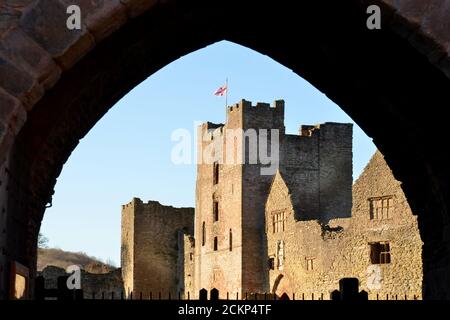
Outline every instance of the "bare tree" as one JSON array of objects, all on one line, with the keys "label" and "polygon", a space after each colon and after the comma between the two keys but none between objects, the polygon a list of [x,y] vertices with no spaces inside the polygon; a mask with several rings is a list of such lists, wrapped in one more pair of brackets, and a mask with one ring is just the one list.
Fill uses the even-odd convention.
[{"label": "bare tree", "polygon": [[38,238],[38,248],[46,248],[50,247],[48,245],[49,239],[40,232],[39,231]]}]

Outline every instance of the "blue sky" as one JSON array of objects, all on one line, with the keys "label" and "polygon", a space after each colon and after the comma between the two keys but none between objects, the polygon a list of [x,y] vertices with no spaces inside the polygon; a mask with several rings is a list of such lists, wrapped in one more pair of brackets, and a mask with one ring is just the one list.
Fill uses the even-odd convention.
[{"label": "blue sky", "polygon": [[[181,128],[189,130],[195,137],[194,124],[200,121],[224,122],[224,98],[211,94],[229,78],[228,104],[233,104],[243,98],[255,102],[271,102],[276,99],[284,99],[286,103],[285,124],[287,133],[297,133],[300,124],[315,124],[328,121],[354,123],[337,105],[299,76],[270,58],[247,48],[226,41],[222,41],[178,59],[157,72],[136,87],[121,100],[105,115],[79,144],[65,165],[56,185],[53,206],[46,210],[41,230],[50,240],[50,246],[72,251],[82,251],[105,260],[111,259],[120,266],[120,220],[121,206],[136,196],[145,201],[156,200],[166,205],[183,206],[194,206],[196,165],[174,165],[171,160],[171,152],[176,143],[170,139],[174,130]],[[358,176],[375,151],[372,141],[356,124],[354,130],[354,179]]]}]

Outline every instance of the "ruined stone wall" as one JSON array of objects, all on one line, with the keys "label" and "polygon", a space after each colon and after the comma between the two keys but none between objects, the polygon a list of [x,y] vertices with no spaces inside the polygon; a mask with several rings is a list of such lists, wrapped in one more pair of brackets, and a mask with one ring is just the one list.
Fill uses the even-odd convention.
[{"label": "ruined stone wall", "polygon": [[[123,292],[123,283],[121,275],[121,269],[116,269],[107,273],[91,273],[81,270],[81,288],[83,291],[83,295],[84,299],[102,299],[103,295],[107,299],[120,299]],[[48,266],[38,273],[37,276],[43,276],[45,280],[45,289],[57,289],[57,281],[58,277],[68,275],[64,269],[54,266]]]},{"label": "ruined stone wall", "polygon": [[[265,165],[259,162],[256,164],[247,163],[243,165],[242,190],[242,235],[244,244],[242,253],[243,257],[242,270],[242,280],[243,294],[254,292],[263,292],[267,291],[267,279],[265,273],[266,266],[264,257],[266,252],[266,242],[263,231],[264,229],[264,205],[268,195],[273,175],[263,175],[261,170]],[[264,129],[269,131],[273,129],[279,130],[280,144],[285,132],[284,121],[284,101],[280,100],[274,102],[272,107],[266,103],[258,103],[253,107],[250,102],[245,101],[242,105],[243,109],[243,129],[246,130],[252,129],[257,130]],[[258,135],[258,154],[261,147],[260,143],[261,135]],[[272,143],[269,138],[266,143],[268,148]],[[250,148],[245,148],[246,155],[250,152]]]},{"label": "ruined stone wall", "polygon": [[190,299],[195,296],[194,289],[194,251],[195,243],[193,235],[187,234],[182,231],[178,231],[178,251],[177,274],[181,276],[181,280],[178,284],[178,292],[180,292],[182,298],[186,299]]},{"label": "ruined stone wall", "polygon": [[121,262],[122,276],[124,285],[124,289],[126,293],[134,291],[134,271],[135,233],[134,227],[135,223],[135,204],[139,199],[134,199],[129,203],[122,206],[121,219]]},{"label": "ruined stone wall", "polygon": [[[124,215],[130,214],[133,215],[133,250],[132,259],[128,264],[122,266],[132,270],[132,277],[129,272],[125,274],[132,279],[132,286],[124,288],[128,294],[133,291],[134,296],[139,296],[142,291],[143,295],[148,296],[151,291],[155,298],[161,291],[161,297],[165,299],[178,296],[179,282],[183,281],[183,274],[177,274],[178,246],[178,239],[177,232],[183,229],[186,233],[193,234],[194,222],[194,208],[177,208],[162,205],[155,201],[151,201],[144,203],[139,199],[134,198],[131,203],[131,207],[124,206]],[[127,240],[126,232],[131,232],[125,228],[123,236]]]},{"label": "ruined stone wall", "polygon": [[352,124],[334,123],[324,123],[319,126],[319,194],[320,220],[325,223],[330,219],[350,217],[352,206],[352,133],[353,131]]},{"label": "ruined stone wall", "polygon": [[[284,241],[283,264],[280,270],[276,262],[274,270],[269,271],[271,290],[280,295],[284,293],[300,295],[304,293],[308,299],[314,293],[316,298],[323,292],[325,298],[329,298],[329,293],[338,288],[338,280],[344,277],[357,277],[360,281],[361,289],[368,291],[371,299],[386,299],[387,294],[391,300],[397,295],[403,298],[406,294],[411,300],[414,296],[421,297],[422,272],[421,253],[422,243],[419,234],[416,217],[412,214],[400,185],[393,177],[381,154],[377,152],[353,187],[353,199],[352,218],[331,219],[328,224],[321,224],[318,220],[296,221],[291,198],[295,190],[290,190],[280,175],[275,177],[266,207],[267,234],[268,240],[268,255],[276,260],[279,256],[278,243]],[[378,220],[370,218],[369,198],[382,196],[393,196],[393,206],[389,209],[389,219]],[[370,258],[370,244],[374,242],[389,242],[390,250],[390,264],[372,264]],[[285,231],[273,233],[271,229],[271,214],[278,211],[285,212]]]}]

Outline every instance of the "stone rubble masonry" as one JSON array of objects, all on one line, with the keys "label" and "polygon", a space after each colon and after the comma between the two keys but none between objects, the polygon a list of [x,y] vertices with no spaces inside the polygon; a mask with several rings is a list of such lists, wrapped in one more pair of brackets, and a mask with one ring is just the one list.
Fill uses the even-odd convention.
[{"label": "stone rubble masonry", "polygon": [[180,273],[179,251],[184,250],[184,246],[179,239],[180,230],[185,234],[194,235],[194,208],[176,208],[169,206],[164,206],[155,201],[144,203],[136,197],[129,203],[122,206],[121,264],[122,268],[122,276],[124,283],[125,296],[129,297],[132,292],[135,297],[141,294],[147,297],[151,294],[156,298],[161,293],[162,298],[175,297],[179,294],[179,290],[184,287],[184,273]]},{"label": "stone rubble masonry", "polygon": [[[81,269],[81,288],[83,291],[83,295],[84,299],[101,299],[103,295],[107,299],[115,298],[113,299],[120,299],[123,291],[123,282],[121,276],[121,271],[120,268],[107,273],[91,273]],[[37,276],[43,276],[45,280],[45,289],[57,289],[57,281],[58,277],[68,275],[64,269],[56,266],[46,266],[43,270],[38,272]]]},{"label": "stone rubble masonry", "polygon": [[[274,258],[275,264],[274,270],[269,270],[270,290],[279,296],[283,294],[305,294],[309,298],[313,293],[317,296],[322,293],[328,298],[330,292],[338,288],[338,280],[344,277],[357,277],[360,281],[360,287],[368,292],[371,299],[387,299],[394,299],[395,295],[403,299],[406,294],[411,299],[415,296],[421,299],[422,289],[422,243],[419,233],[417,219],[413,214],[402,191],[400,183],[395,180],[381,153],[378,150],[353,186],[353,201],[352,216],[347,218],[338,217],[331,219],[325,225],[314,219],[303,221],[297,219],[292,200],[300,190],[291,187],[280,172],[275,176],[266,205],[266,230],[268,245],[268,257]],[[394,204],[389,213],[389,218],[384,220],[371,220],[370,213],[369,198],[391,196]],[[389,242],[391,260],[389,264],[372,265],[370,261],[370,246],[371,242]],[[276,212],[285,212],[285,232],[273,232],[272,215]],[[282,240],[284,244],[283,266],[278,268],[278,244]],[[313,262],[313,270],[308,270],[308,262],[311,258]],[[380,272],[376,277],[373,272]]]},{"label": "stone rubble masonry", "polygon": [[[229,129],[280,129],[280,163],[275,175],[260,175],[261,164],[220,163],[218,169],[218,181],[215,181],[215,163],[201,161],[197,166],[195,218],[193,208],[180,209],[164,206],[152,201],[145,204],[137,198],[122,207],[122,270],[125,292],[162,294],[163,298],[180,294],[184,298],[197,298],[200,289],[218,289],[221,298],[244,297],[246,293],[297,294],[323,294],[327,299],[343,277],[357,277],[361,283],[361,288],[368,291],[372,298],[398,295],[421,298],[422,271],[421,260],[421,242],[416,218],[412,213],[399,183],[395,180],[380,151],[375,154],[357,181],[352,185],[352,124],[329,123],[300,126],[299,135],[284,134],[284,100],[275,101],[273,106],[261,102],[255,106],[244,100],[228,109],[226,124],[203,123],[198,130],[199,160],[203,151],[214,145],[214,155],[221,155],[232,149],[236,154],[241,141],[224,139]],[[387,220],[370,219],[369,199],[376,197],[392,197],[392,203]],[[387,264],[372,265],[370,261],[370,246],[371,242],[389,242],[391,261]],[[274,232],[273,214],[284,213],[284,229]],[[269,269],[269,259],[273,259],[274,270]],[[215,203],[218,208],[218,216],[213,215]],[[233,143],[232,148],[227,148],[227,143]],[[244,159],[249,155],[247,147]],[[283,251],[278,249],[283,242]]]},{"label": "stone rubble masonry", "polygon": [[[195,264],[194,287],[195,293],[204,288],[210,290],[214,288],[218,289],[221,298],[226,298],[227,292],[234,297],[238,295],[242,297],[245,293],[269,291],[267,268],[267,244],[264,231],[265,205],[274,175],[261,175],[262,164],[236,163],[225,162],[219,165],[219,182],[214,184],[214,163],[198,163],[196,189],[195,242]],[[274,101],[273,107],[266,103],[258,103],[254,106],[248,101],[243,100],[239,103],[228,108],[226,125],[206,123],[199,127],[198,143],[199,151],[206,150],[213,143],[216,147],[215,153],[222,154],[244,145],[245,137],[240,137],[241,141],[229,139],[227,133],[231,129],[257,129],[279,129],[280,148],[280,170],[289,172],[289,176],[297,189],[295,206],[300,208],[299,213],[303,219],[312,218],[323,221],[330,219],[330,214],[348,218],[351,214],[352,152],[352,124],[327,123],[315,126],[304,126],[300,135],[285,134],[284,119],[284,100]],[[213,214],[214,201],[218,203],[219,219],[215,221]],[[248,144],[242,159],[248,159]],[[233,148],[227,148],[228,143],[234,144]],[[205,240],[203,245],[203,227],[205,231]],[[217,240],[217,249],[213,248]]]}]

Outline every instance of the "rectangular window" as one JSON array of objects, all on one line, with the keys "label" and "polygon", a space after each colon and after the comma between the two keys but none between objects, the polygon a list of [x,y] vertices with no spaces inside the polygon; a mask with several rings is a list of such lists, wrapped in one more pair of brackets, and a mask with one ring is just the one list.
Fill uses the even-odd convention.
[{"label": "rectangular window", "polygon": [[370,243],[370,259],[372,264],[388,264],[391,262],[390,247],[389,242],[378,242],[374,243]]},{"label": "rectangular window", "polygon": [[218,201],[214,201],[213,204],[213,221],[215,222],[219,220],[219,203]]},{"label": "rectangular window", "polygon": [[273,233],[282,232],[286,231],[285,230],[285,215],[284,211],[277,211],[272,213],[272,221]]},{"label": "rectangular window", "polygon": [[369,198],[370,214],[370,219],[373,220],[381,220],[388,219],[391,217],[393,208],[393,196],[384,196],[382,197],[377,197]]},{"label": "rectangular window", "polygon": [[213,183],[214,185],[219,183],[219,166],[218,162],[214,162],[213,167]]},{"label": "rectangular window", "polygon": [[218,249],[218,238],[216,237],[214,237],[214,244],[213,245],[214,251],[217,251]]},{"label": "rectangular window", "polygon": [[307,271],[310,271],[314,270],[314,258],[305,258],[306,260],[306,267]]}]

